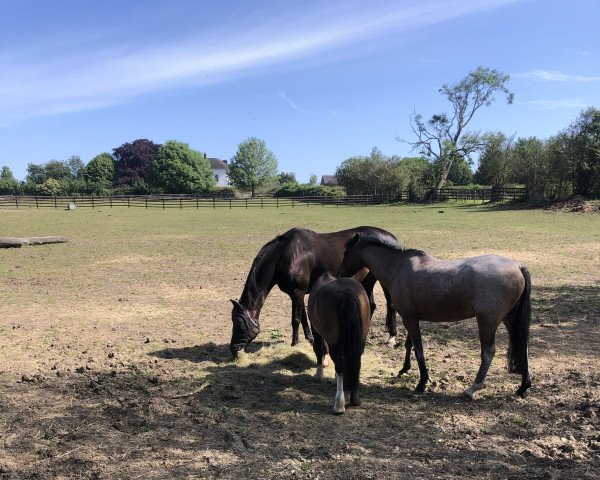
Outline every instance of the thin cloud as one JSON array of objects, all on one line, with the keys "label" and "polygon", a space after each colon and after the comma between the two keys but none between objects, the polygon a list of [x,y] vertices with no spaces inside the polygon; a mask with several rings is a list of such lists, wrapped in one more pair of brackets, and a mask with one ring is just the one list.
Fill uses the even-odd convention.
[{"label": "thin cloud", "polygon": [[542,110],[549,110],[572,109],[581,109],[586,107],[589,105],[583,99],[579,98],[573,99],[566,99],[544,100],[537,100],[533,101],[525,102],[525,104]]},{"label": "thin cloud", "polygon": [[298,112],[304,113],[306,111],[300,107],[283,92],[279,90],[279,95],[281,99],[285,101],[292,109]]},{"label": "thin cloud", "polygon": [[[375,4],[367,14],[359,3],[333,7],[323,6],[327,11],[312,11],[301,17],[277,18],[262,24],[254,30],[240,29],[238,25],[228,25],[228,32],[245,32],[218,35],[208,34],[199,37],[194,33],[176,43],[116,44],[84,42],[87,49],[73,53],[67,48],[44,51],[44,57],[36,57],[31,44],[21,53],[17,48],[0,54],[0,123],[6,124],[22,118],[101,108],[130,101],[139,96],[180,87],[208,85],[230,80],[268,66],[281,65],[301,59],[322,58],[323,54],[359,42],[375,40],[392,31],[410,32],[414,30],[517,1],[513,0],[496,0],[483,3],[467,0],[439,1],[432,0],[421,2],[407,2],[399,7],[394,3]],[[72,38],[71,45],[79,46],[78,38]],[[288,99],[288,104],[299,111],[298,106]]]},{"label": "thin cloud", "polygon": [[543,70],[534,70],[529,72],[515,74],[514,77],[525,78],[531,79],[543,82],[595,82],[600,81],[600,76],[587,76],[568,74],[560,72]]}]

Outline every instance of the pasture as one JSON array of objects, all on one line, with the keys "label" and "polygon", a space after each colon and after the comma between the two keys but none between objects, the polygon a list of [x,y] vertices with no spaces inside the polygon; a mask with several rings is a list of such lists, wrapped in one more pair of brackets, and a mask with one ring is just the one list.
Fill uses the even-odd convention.
[{"label": "pasture", "polygon": [[[462,204],[435,206],[324,207],[241,210],[136,210],[124,208],[64,211],[0,210],[0,236],[64,235],[70,243],[0,251],[0,478],[88,478],[92,479],[238,478],[455,478],[461,476],[484,478],[597,478],[600,462],[600,215],[518,210],[489,210],[486,205]],[[231,298],[238,299],[254,256],[264,243],[295,225],[328,232],[360,225],[373,225],[392,231],[405,245],[422,249],[439,258],[458,258],[494,252],[528,264],[533,283],[530,364],[533,385],[526,400],[513,398],[520,377],[506,373],[507,333],[502,325],[498,331],[496,354],[484,388],[473,403],[461,399],[461,391],[471,384],[479,364],[478,330],[473,320],[450,324],[422,324],[425,352],[432,381],[424,394],[412,393],[419,377],[415,362],[409,375],[397,379],[404,351],[386,346],[383,294],[375,287],[379,306],[373,319],[361,371],[361,407],[348,409],[344,416],[330,415],[335,388],[333,365],[325,369],[325,382],[314,380],[315,358],[306,340],[291,348],[290,299],[274,289],[261,312],[261,332],[247,354],[234,363],[229,356]]]}]

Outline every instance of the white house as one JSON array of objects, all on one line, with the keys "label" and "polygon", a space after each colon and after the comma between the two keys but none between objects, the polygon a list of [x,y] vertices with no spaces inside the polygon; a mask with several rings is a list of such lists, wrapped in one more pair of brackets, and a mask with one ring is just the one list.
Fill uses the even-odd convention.
[{"label": "white house", "polygon": [[217,158],[207,158],[209,161],[214,174],[217,186],[225,187],[229,185],[229,179],[227,173],[229,168],[226,160],[222,160]]}]

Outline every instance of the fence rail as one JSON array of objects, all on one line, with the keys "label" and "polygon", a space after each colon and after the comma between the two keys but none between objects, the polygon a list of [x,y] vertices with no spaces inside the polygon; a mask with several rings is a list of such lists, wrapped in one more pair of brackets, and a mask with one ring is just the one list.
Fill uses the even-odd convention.
[{"label": "fence rail", "polygon": [[[308,196],[302,197],[266,197],[244,198],[222,198],[179,195],[139,196],[19,196],[0,196],[0,208],[43,208],[62,209],[85,208],[114,208],[112,207],[175,209],[194,208],[198,209],[203,208],[287,208],[321,206],[345,206],[370,205],[409,200],[409,192],[400,192],[392,197],[386,197],[371,195],[356,195],[341,197]],[[467,189],[447,188],[441,190],[441,197],[445,199],[458,200],[515,200],[526,197],[526,191],[522,188],[490,189]]]}]

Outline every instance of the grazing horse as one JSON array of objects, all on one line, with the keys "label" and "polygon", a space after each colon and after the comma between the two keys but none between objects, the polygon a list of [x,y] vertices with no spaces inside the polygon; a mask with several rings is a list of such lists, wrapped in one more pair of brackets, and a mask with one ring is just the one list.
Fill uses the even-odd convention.
[{"label": "grazing horse", "polygon": [[[272,240],[263,246],[254,260],[239,301],[231,300],[233,304],[232,315],[233,328],[230,349],[234,356],[257,336],[260,330],[259,321],[260,312],[270,290],[276,285],[292,299],[292,345],[298,344],[298,331],[301,321],[306,339],[312,342],[312,337],[308,325],[304,303],[304,296],[309,293],[316,279],[326,271],[336,271],[342,262],[345,242],[359,232],[397,244],[396,238],[389,232],[375,227],[364,226],[346,230],[322,234],[303,228],[294,228]],[[387,302],[387,312],[386,323],[391,341],[395,344],[396,328],[395,314],[388,292],[384,289]],[[375,281],[370,279],[368,274],[364,281],[372,286]]]},{"label": "grazing horse", "polygon": [[361,404],[358,393],[361,358],[365,345],[371,317],[369,298],[363,286],[358,281],[351,278],[336,279],[327,271],[314,284],[308,300],[308,316],[313,329],[314,339],[313,348],[317,357],[317,378],[323,378],[323,339],[329,348],[329,352],[335,366],[337,386],[333,414],[342,414],[345,410],[345,402],[344,389],[350,390],[350,406],[357,406]]},{"label": "grazing horse", "polygon": [[424,356],[419,321],[426,320],[435,322],[456,321],[476,316],[481,346],[481,363],[473,385],[463,392],[472,400],[476,391],[481,389],[495,353],[495,334],[499,323],[504,322],[509,334],[508,363],[509,372],[521,374],[522,380],[516,394],[523,397],[531,384],[528,366],[528,339],[530,323],[530,302],[531,282],[529,273],[526,267],[507,258],[495,255],[485,255],[459,260],[438,260],[419,250],[401,248],[378,238],[357,234],[347,242],[343,261],[338,271],[339,275],[349,276],[365,266],[390,293],[394,307],[401,316],[407,332],[405,362],[400,374],[407,372],[410,367],[410,354],[413,344],[420,371],[420,380],[415,391],[423,392],[429,377]]}]

